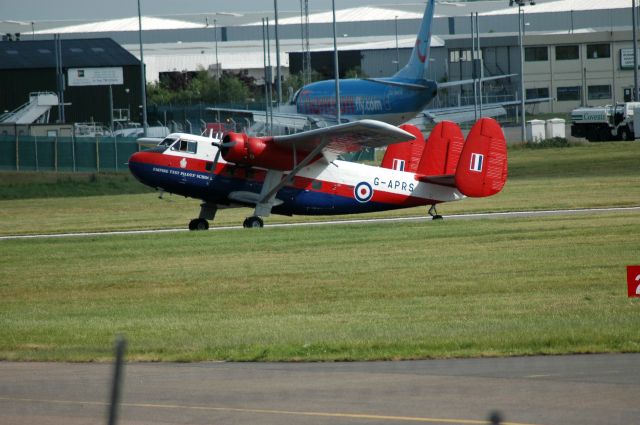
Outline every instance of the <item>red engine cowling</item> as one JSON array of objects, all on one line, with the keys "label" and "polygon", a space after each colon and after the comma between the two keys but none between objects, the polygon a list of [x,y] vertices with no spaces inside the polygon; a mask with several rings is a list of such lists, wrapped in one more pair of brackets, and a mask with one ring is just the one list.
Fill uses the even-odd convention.
[{"label": "red engine cowling", "polygon": [[[286,148],[273,144],[271,137],[259,138],[261,137],[250,137],[244,133],[235,133],[231,132],[224,135],[221,154],[225,161],[237,164],[286,171],[293,169],[295,165],[294,160],[294,153],[292,149]],[[295,158],[299,162],[307,156],[309,152],[297,152]]]}]

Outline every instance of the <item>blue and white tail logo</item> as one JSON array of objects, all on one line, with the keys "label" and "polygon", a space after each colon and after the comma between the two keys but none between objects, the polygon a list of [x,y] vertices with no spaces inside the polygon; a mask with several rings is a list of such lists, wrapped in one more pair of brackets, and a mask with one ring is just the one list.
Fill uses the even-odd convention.
[{"label": "blue and white tail logo", "polygon": [[400,171],[404,171],[405,169],[405,160],[395,159],[393,159],[393,170]]},{"label": "blue and white tail logo", "polygon": [[471,171],[482,172],[483,163],[484,157],[484,155],[475,153],[472,153],[471,157],[470,168]]},{"label": "blue and white tail logo", "polygon": [[415,80],[421,80],[425,78],[425,68],[428,64],[431,40],[432,24],[435,7],[435,0],[428,0],[421,25],[409,62],[399,71],[392,77],[397,78]]}]

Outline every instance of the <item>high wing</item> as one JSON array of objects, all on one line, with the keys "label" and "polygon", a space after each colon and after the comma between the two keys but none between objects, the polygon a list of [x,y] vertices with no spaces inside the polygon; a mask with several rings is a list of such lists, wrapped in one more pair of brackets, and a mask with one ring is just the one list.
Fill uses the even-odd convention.
[{"label": "high wing", "polygon": [[379,147],[391,144],[414,140],[415,136],[410,133],[391,125],[373,120],[362,120],[290,135],[273,137],[270,142],[277,146],[291,148],[294,153],[299,150],[309,152],[291,171],[286,174],[278,170],[268,170],[261,191],[259,195],[245,192],[230,193],[230,198],[242,199],[247,203],[255,204],[255,216],[268,216],[273,206],[277,205],[279,201],[276,197],[277,192],[290,182],[303,168],[322,154],[327,163],[334,160],[339,154],[356,151],[364,147]]},{"label": "high wing", "polygon": [[316,129],[296,134],[273,137],[273,143],[280,146],[292,148],[296,150],[309,152],[319,150],[315,153],[321,153],[330,161],[334,159],[341,154],[354,152],[366,147],[382,147],[390,144],[413,140],[415,136],[399,128],[386,123],[374,120],[360,120],[324,128]]}]

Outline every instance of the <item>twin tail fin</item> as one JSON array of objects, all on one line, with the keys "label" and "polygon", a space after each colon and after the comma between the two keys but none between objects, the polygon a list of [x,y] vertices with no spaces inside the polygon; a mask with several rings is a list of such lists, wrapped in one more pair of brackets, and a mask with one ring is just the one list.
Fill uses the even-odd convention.
[{"label": "twin tail fin", "polygon": [[415,135],[416,139],[412,141],[388,145],[381,167],[415,173],[418,180],[457,188],[463,195],[471,197],[487,197],[500,192],[506,183],[508,172],[506,141],[500,125],[492,118],[480,118],[472,128],[465,141],[463,134],[458,125],[452,122],[444,121],[435,126],[426,142],[421,133],[415,126],[403,125],[401,128]]}]

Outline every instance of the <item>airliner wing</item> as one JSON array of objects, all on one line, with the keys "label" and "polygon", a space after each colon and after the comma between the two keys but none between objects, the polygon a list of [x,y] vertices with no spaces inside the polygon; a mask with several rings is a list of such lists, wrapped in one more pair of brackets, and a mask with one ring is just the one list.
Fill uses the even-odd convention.
[{"label": "airliner wing", "polygon": [[469,84],[473,84],[475,80],[476,82],[480,80],[483,82],[501,79],[504,79],[519,75],[520,74],[506,74],[504,75],[500,75],[494,76],[484,77],[480,79],[470,79],[445,82],[438,83],[438,89]]},{"label": "airliner wing", "polygon": [[[459,123],[475,121],[477,119],[475,105],[466,105],[466,106],[432,109],[427,109],[422,111],[422,115],[431,121],[437,123],[446,120]],[[518,100],[514,101],[507,101],[498,103],[482,104],[482,116],[495,118],[506,115],[505,107],[520,105],[521,101]],[[553,98],[544,98],[526,99],[524,103],[529,104],[548,102],[553,100]],[[480,106],[478,104],[478,112]]]},{"label": "airliner wing", "polygon": [[380,147],[395,143],[398,143],[416,139],[413,135],[397,127],[376,120],[360,120],[290,135],[273,137],[273,143],[285,147],[290,147],[300,151],[310,152],[318,150],[328,159],[332,160],[340,154],[354,152],[366,147]]}]

